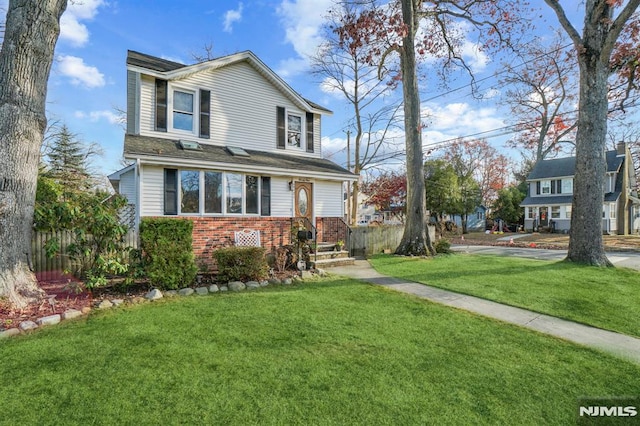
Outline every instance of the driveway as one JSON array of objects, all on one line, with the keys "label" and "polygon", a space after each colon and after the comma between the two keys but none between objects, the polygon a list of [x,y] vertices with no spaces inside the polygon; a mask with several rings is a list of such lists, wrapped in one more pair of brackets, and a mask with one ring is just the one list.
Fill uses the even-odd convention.
[{"label": "driveway", "polygon": [[[554,250],[534,248],[507,247],[503,246],[455,245],[451,245],[452,250],[460,252],[465,252],[473,254],[480,254],[521,257],[553,261],[559,261],[564,259],[567,254],[567,250]],[[640,253],[636,252],[606,252],[608,258],[615,266],[624,267],[640,270]]]}]

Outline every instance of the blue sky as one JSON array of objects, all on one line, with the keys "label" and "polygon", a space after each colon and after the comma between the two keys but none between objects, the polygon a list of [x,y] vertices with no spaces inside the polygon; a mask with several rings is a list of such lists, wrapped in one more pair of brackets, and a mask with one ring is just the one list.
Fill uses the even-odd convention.
[{"label": "blue sky", "polygon": [[[61,33],[50,78],[47,108],[49,118],[64,123],[85,142],[99,144],[104,149],[104,156],[96,162],[99,170],[108,174],[120,168],[124,130],[117,118],[116,108],[125,109],[126,52],[130,49],[184,63],[193,63],[192,52],[202,53],[204,44],[212,44],[214,57],[250,49],[301,94],[334,111],[334,115],[324,119],[322,129],[325,154],[345,147],[345,125],[350,116],[344,102],[333,94],[323,92],[318,81],[309,75],[305,55],[313,53],[320,40],[319,29],[332,0],[279,0],[207,1],[187,0],[182,2],[159,0],[80,0],[70,4],[61,21]],[[505,112],[499,110],[495,101],[480,104],[472,100],[467,89],[423,103],[423,110],[430,112],[429,128],[425,132],[425,144],[460,136],[499,128],[505,125]],[[477,54],[470,40],[466,49],[479,78],[491,75],[494,71],[488,58]],[[434,88],[426,91],[423,99],[435,97],[440,89]],[[336,154],[333,159],[341,163],[343,158]],[[6,5],[7,0],[0,0],[0,6]],[[499,145],[505,141],[491,141]],[[491,90],[489,82],[485,90]]]}]

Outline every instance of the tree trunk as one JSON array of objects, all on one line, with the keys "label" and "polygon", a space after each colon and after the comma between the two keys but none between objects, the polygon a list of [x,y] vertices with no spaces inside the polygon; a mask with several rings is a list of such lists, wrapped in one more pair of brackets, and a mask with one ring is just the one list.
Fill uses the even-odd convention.
[{"label": "tree trunk", "polygon": [[402,0],[402,9],[403,21],[407,28],[407,33],[403,40],[400,55],[403,86],[405,136],[406,140],[407,172],[407,189],[406,220],[403,237],[395,253],[402,255],[421,255],[436,254],[427,231],[426,201],[421,130],[420,102],[417,82],[414,40],[416,29],[416,23],[413,0]]},{"label": "tree trunk", "polygon": [[567,260],[574,262],[598,266],[612,266],[604,253],[602,219],[604,196],[604,182],[606,170],[606,160],[605,156],[607,123],[606,119],[608,107],[607,98],[607,83],[608,69],[602,69],[602,64],[594,63],[597,59],[588,59],[581,64],[579,119],[576,140],[576,164],[570,236]]},{"label": "tree trunk", "polygon": [[31,235],[40,149],[46,124],[45,105],[47,84],[56,42],[59,34],[59,19],[66,7],[67,0],[11,0],[7,12],[5,35],[0,56],[0,298],[5,298],[13,306],[19,308],[43,297],[30,266],[31,250]]},{"label": "tree trunk", "polygon": [[606,26],[600,24],[601,19],[585,19],[586,24],[583,34],[583,49],[579,50],[578,59],[580,70],[580,89],[579,110],[576,140],[576,162],[570,235],[567,260],[573,262],[597,266],[612,266],[604,253],[602,219],[604,196],[604,185],[606,169],[606,158],[605,153],[607,133],[608,98],[609,54],[603,54],[604,41],[606,37]]}]

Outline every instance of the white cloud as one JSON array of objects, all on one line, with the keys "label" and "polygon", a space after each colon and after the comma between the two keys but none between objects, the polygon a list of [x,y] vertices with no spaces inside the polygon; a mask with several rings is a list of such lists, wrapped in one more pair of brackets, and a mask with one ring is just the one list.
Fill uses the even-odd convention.
[{"label": "white cloud", "polygon": [[73,84],[90,88],[101,87],[105,85],[104,75],[95,67],[86,65],[82,58],[68,55],[62,55],[57,57],[59,72],[63,75],[70,78]]},{"label": "white cloud", "polygon": [[276,72],[281,77],[286,79],[298,74],[305,72],[307,70],[308,66],[306,59],[298,58],[292,58],[285,60],[281,61],[278,68]]},{"label": "white cloud", "polygon": [[86,26],[79,21],[85,20],[92,20],[95,16],[100,6],[106,5],[105,0],[81,0],[83,1],[70,2],[60,21],[61,32],[60,33],[60,39],[67,41],[73,46],[80,47],[85,46],[89,39],[89,32]]},{"label": "white cloud", "polygon": [[490,61],[488,56],[481,50],[481,46],[477,43],[466,40],[463,45],[461,51],[463,57],[470,67],[473,72],[480,72],[484,70]]},{"label": "white cloud", "polygon": [[114,112],[109,110],[102,110],[98,111],[92,111],[88,113],[81,111],[76,111],[74,114],[75,117],[79,119],[87,119],[91,122],[95,122],[99,121],[103,119],[107,120],[111,124],[120,124],[122,120],[122,117]]},{"label": "white cloud", "polygon": [[466,103],[453,103],[441,106],[433,103],[429,103],[422,106],[424,121],[428,123],[427,127],[424,132],[425,140],[425,145],[430,145],[442,141],[478,133],[491,131],[503,127],[505,124],[504,119],[495,108],[474,108],[470,105]]},{"label": "white cloud", "polygon": [[[285,41],[291,44],[300,58],[305,58],[314,54],[322,41],[320,33],[320,28],[330,7],[334,5],[334,0],[283,0],[277,10],[285,30]],[[283,63],[279,68],[285,68]],[[296,71],[304,70],[299,67]],[[306,65],[306,58],[304,62]]]},{"label": "white cloud", "polygon": [[223,30],[226,32],[231,33],[233,29],[232,27],[235,22],[239,22],[242,19],[243,5],[242,3],[239,3],[237,10],[229,10],[224,14],[223,25]]}]

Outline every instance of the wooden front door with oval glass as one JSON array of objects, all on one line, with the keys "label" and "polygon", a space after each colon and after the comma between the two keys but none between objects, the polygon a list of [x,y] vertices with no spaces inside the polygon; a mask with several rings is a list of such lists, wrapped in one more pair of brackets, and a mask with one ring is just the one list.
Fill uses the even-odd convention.
[{"label": "wooden front door with oval glass", "polygon": [[312,221],[313,213],[313,209],[312,190],[313,184],[308,182],[295,182],[295,213],[296,217],[305,217]]}]

